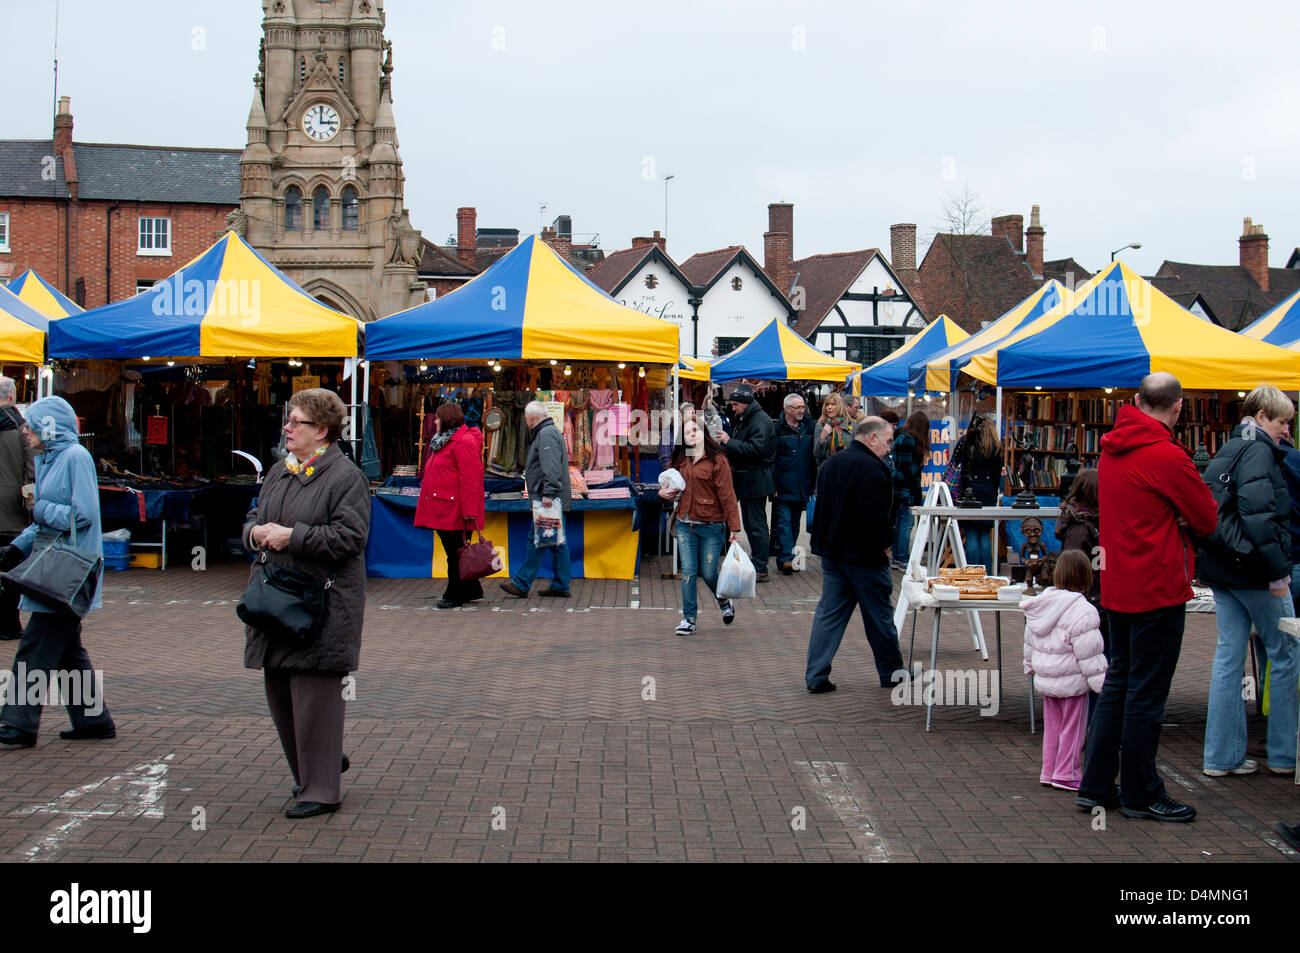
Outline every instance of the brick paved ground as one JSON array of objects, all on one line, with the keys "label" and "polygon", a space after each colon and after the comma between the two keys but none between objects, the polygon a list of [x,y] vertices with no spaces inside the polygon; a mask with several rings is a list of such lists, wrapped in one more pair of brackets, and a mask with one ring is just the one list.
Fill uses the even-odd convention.
[{"label": "brick paved ground", "polygon": [[[638,582],[576,581],[572,600],[512,599],[491,586],[487,600],[467,610],[437,611],[432,583],[372,579],[356,701],[349,704],[346,744],[354,768],[344,778],[344,808],[333,816],[292,823],[283,817],[291,783],[264,705],[260,674],[241,668],[243,635],[232,611],[246,577],[241,566],[109,574],[104,607],[86,624],[85,641],[104,678],[120,736],[99,744],[60,741],[63,713],[49,709],[37,749],[0,751],[0,857],[10,860],[518,860],[816,860],[820,861],[1067,860],[1285,861],[1296,858],[1270,832],[1277,819],[1300,820],[1300,793],[1289,779],[1269,776],[1208,780],[1199,771],[1214,616],[1189,614],[1186,647],[1176,677],[1160,755],[1171,789],[1202,811],[1193,825],[1162,825],[1111,816],[1101,832],[1073,808],[1073,796],[1037,785],[1040,735],[1029,735],[1025,680],[1018,667],[1021,623],[1008,622],[1005,702],[996,717],[980,717],[974,708],[937,709],[935,731],[924,732],[924,708],[895,706],[880,687],[857,619],[835,664],[838,693],[810,697],[802,686],[803,659],[820,581],[815,560],[807,573],[772,577],[729,629],[706,609],[695,638],[675,638],[679,585],[647,561]],[[943,625],[941,667],[984,667],[958,619]],[[195,808],[202,808],[206,830],[194,830]],[[654,678],[654,700],[644,699],[646,678]],[[791,829],[802,807],[806,829]],[[491,829],[497,808],[505,829]]]}]

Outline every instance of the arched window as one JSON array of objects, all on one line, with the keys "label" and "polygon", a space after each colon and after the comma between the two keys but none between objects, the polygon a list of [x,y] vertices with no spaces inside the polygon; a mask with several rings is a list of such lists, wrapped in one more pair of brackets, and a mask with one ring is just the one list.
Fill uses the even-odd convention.
[{"label": "arched window", "polygon": [[284,223],[286,231],[300,231],[302,227],[302,210],[301,191],[295,186],[290,186],[286,191],[284,197]]},{"label": "arched window", "polygon": [[342,208],[343,230],[358,230],[358,194],[355,188],[348,186],[342,190]]},{"label": "arched window", "polygon": [[318,230],[328,230],[330,226],[330,198],[326,188],[322,185],[313,193],[313,229]]}]

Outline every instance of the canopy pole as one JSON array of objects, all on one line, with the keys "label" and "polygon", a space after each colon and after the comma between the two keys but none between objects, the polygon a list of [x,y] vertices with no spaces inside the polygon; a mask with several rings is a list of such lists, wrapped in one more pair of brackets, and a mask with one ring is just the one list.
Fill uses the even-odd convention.
[{"label": "canopy pole", "polygon": [[[673,366],[673,410],[672,425],[676,428],[673,435],[674,447],[680,434],[680,393],[679,361]],[[670,536],[665,544],[671,553],[671,568],[673,576],[676,576],[678,569],[677,560],[678,556],[676,548],[673,544],[673,540]],[[670,448],[670,463],[673,450]],[[668,523],[664,522],[665,529]]]},{"label": "canopy pole", "polygon": [[357,437],[357,431],[360,424],[357,403],[357,383],[358,363],[357,358],[351,359],[350,388],[350,412],[352,416],[351,439],[354,460],[360,460],[359,443]]},{"label": "canopy pole", "polygon": [[[999,439],[999,446],[1001,446],[1003,437],[1002,414],[1002,388],[999,384],[996,388],[995,409],[995,422]],[[995,519],[992,523],[991,551],[993,564],[991,571],[995,572],[998,561],[999,527],[999,522]],[[1003,493],[1002,476],[1000,469],[998,480],[998,497],[995,501],[996,506],[1002,505],[1001,497]]]}]

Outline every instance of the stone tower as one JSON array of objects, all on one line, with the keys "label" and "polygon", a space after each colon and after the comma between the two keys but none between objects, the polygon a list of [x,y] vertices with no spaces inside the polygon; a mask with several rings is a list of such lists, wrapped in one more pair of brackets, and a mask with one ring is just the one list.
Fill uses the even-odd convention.
[{"label": "stone tower", "polygon": [[262,254],[317,299],[368,322],[425,301],[425,288],[416,275],[421,238],[403,205],[404,178],[392,108],[392,45],[384,41],[382,0],[263,0],[263,37],[241,168],[241,209],[228,219]]}]

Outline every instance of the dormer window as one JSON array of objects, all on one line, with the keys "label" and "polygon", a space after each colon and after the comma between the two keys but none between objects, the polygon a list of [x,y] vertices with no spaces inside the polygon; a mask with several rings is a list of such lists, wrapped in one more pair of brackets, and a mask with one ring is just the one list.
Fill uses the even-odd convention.
[{"label": "dormer window", "polygon": [[731,286],[734,291],[741,291],[743,284],[741,277],[737,276],[731,280]]},{"label": "dormer window", "polygon": [[644,281],[645,285],[648,289],[652,289],[656,288],[659,282],[658,278],[653,274],[647,274]]}]

